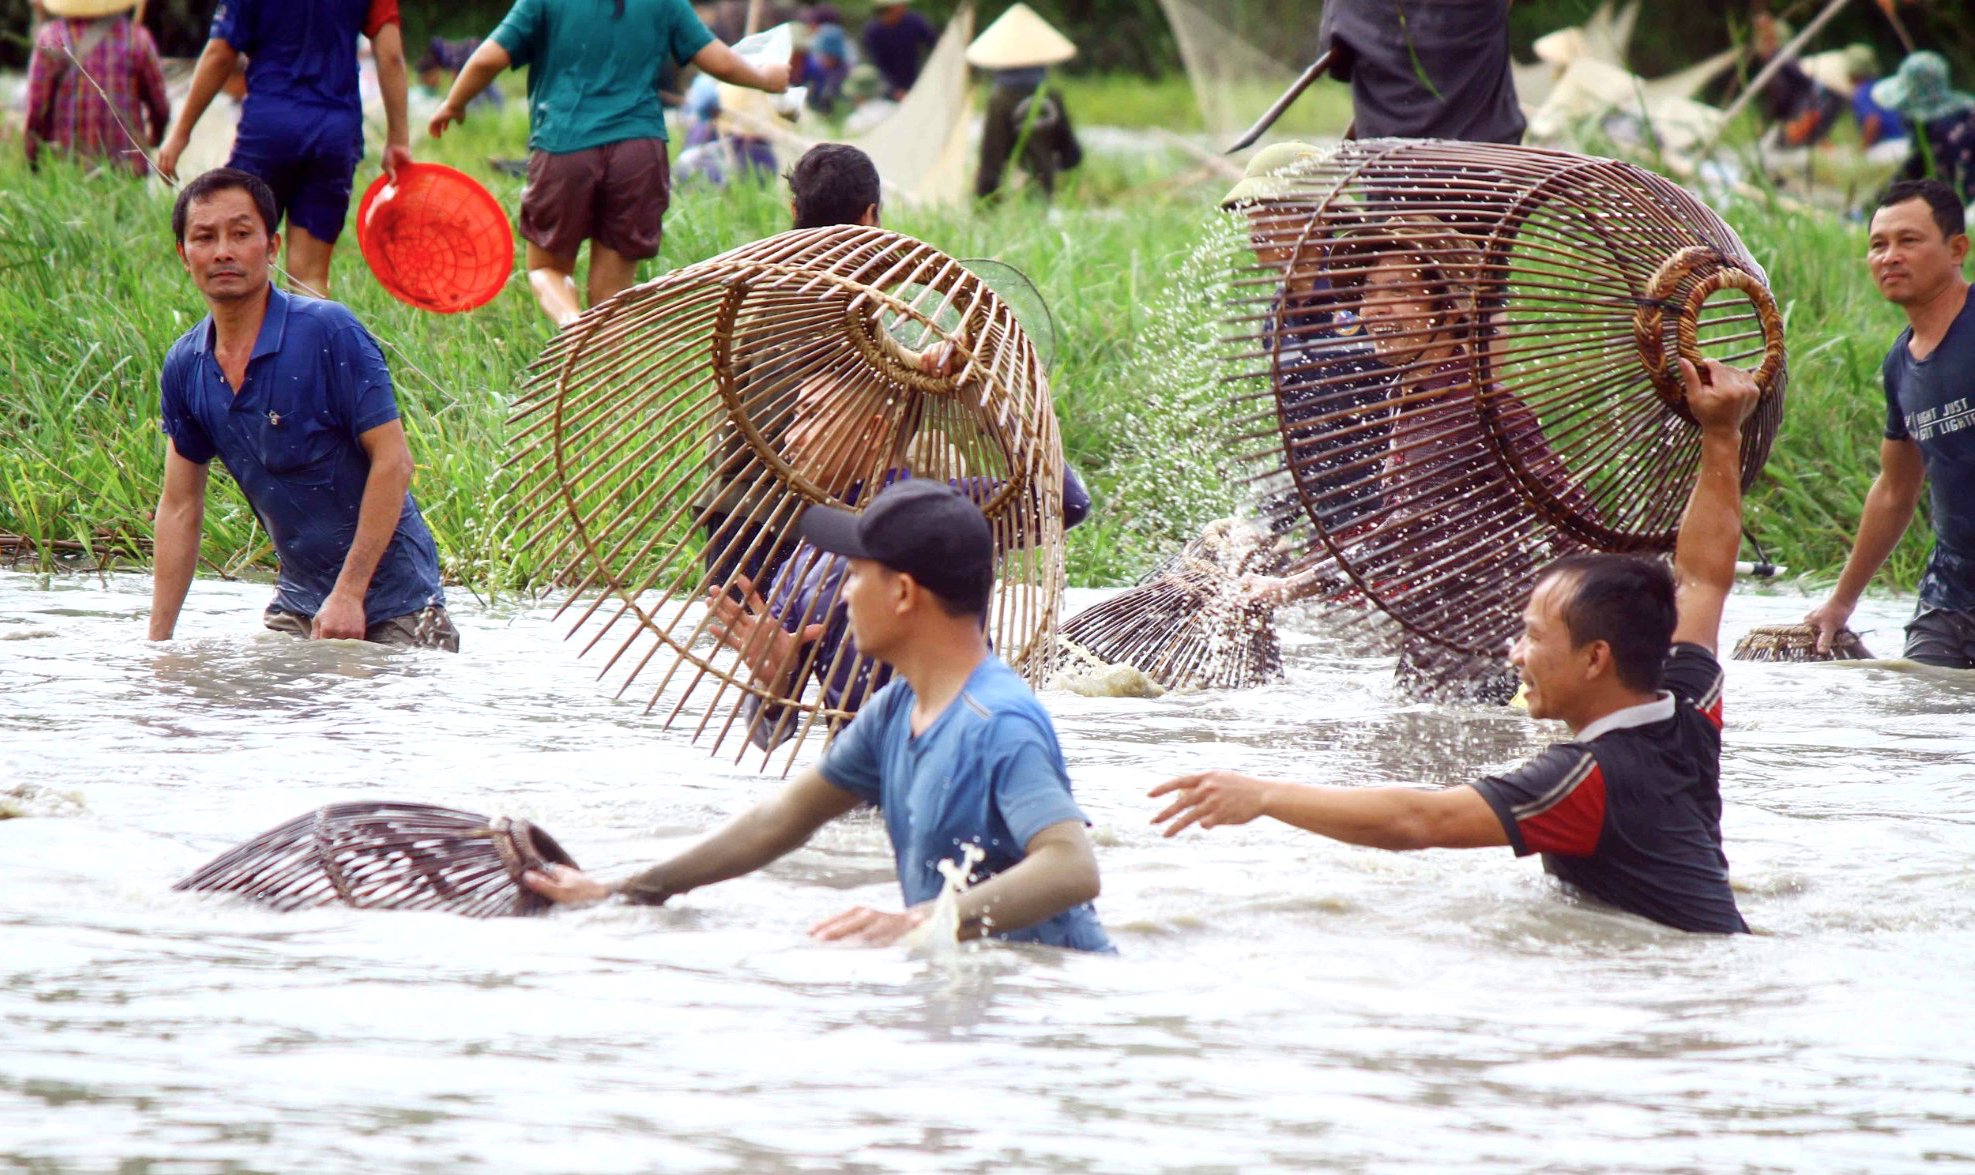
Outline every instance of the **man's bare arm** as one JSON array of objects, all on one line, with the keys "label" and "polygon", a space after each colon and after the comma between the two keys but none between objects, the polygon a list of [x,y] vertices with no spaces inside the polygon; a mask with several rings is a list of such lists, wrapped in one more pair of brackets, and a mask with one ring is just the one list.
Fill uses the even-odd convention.
[{"label": "man's bare arm", "polygon": [[1742,528],[1741,461],[1742,425],[1757,403],[1761,391],[1748,373],[1709,359],[1699,371],[1683,358],[1680,362],[1689,408],[1701,426],[1701,454],[1697,479],[1680,525],[1674,560],[1677,618],[1673,641],[1698,644],[1712,651],[1718,646],[1721,614],[1733,586]]},{"label": "man's bare arm", "polygon": [[382,161],[383,170],[395,177],[399,167],[411,162],[407,105],[408,81],[401,26],[395,21],[384,25],[371,40],[380,91],[386,114],[387,129],[386,146]]},{"label": "man's bare arm", "polygon": [[362,639],[366,629],[364,601],[372,576],[402,517],[404,500],[414,469],[401,422],[394,420],[360,433],[358,439],[371,461],[360,505],[357,528],[336,583],[315,618],[312,635],[318,639]]},{"label": "man's bare arm", "polygon": [[605,885],[576,870],[558,866],[545,873],[529,873],[524,880],[533,890],[559,902],[596,901],[615,892],[638,904],[660,904],[676,894],[750,873],[803,845],[820,826],[854,809],[859,798],[831,783],[813,767],[804,769],[780,794],[759,804],[690,849],[614,885]]},{"label": "man's bare arm", "polygon": [[1155,797],[1171,795],[1174,799],[1152,822],[1166,824],[1167,837],[1195,824],[1203,828],[1246,823],[1262,815],[1346,843],[1396,850],[1503,846],[1509,843],[1499,820],[1477,790],[1464,785],[1431,790],[1400,787],[1361,788],[1308,785],[1262,779],[1225,771],[1210,771],[1173,779],[1148,793]]},{"label": "man's bare arm", "polygon": [[1101,885],[1097,863],[1082,822],[1071,820],[1047,826],[1035,834],[1025,846],[1025,857],[1012,867],[964,891],[959,898],[960,938],[965,939],[1027,928],[1099,896]]},{"label": "man's bare arm", "polygon": [[477,47],[457,76],[447,96],[428,124],[428,133],[434,138],[440,138],[450,123],[465,121],[465,107],[513,63],[506,49],[490,37]]},{"label": "man's bare arm", "polygon": [[170,639],[195,573],[199,551],[209,465],[192,462],[178,454],[174,443],[167,437],[164,483],[154,521],[154,585],[147,639],[158,641]]},{"label": "man's bare arm", "polygon": [[198,59],[185,101],[181,108],[176,122],[158,152],[156,163],[159,171],[166,179],[175,181],[177,162],[188,143],[191,130],[233,73],[238,61],[238,52],[224,39],[210,38]]},{"label": "man's bare arm", "polygon": [[1806,622],[1817,631],[1819,651],[1828,651],[1832,638],[1846,625],[1862,594],[1906,532],[1915,512],[1924,485],[1925,467],[1918,445],[1909,439],[1885,439],[1881,446],[1881,467],[1865,499],[1857,535],[1840,576],[1829,598],[1806,616]]},{"label": "man's bare arm", "polygon": [[788,63],[778,62],[756,67],[724,42],[716,38],[698,52],[692,59],[692,63],[714,78],[732,84],[773,93],[786,91],[789,80]]}]

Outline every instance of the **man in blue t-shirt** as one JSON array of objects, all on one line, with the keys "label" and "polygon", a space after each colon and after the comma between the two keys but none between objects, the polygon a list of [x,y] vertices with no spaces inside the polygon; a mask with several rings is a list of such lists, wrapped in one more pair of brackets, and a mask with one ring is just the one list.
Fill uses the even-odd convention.
[{"label": "man in blue t-shirt", "polygon": [[894,101],[902,101],[916,82],[926,57],[938,42],[938,33],[926,18],[909,7],[910,0],[876,0],[874,14],[861,31],[868,61],[881,73],[888,96]]},{"label": "man in blue t-shirt", "polygon": [[274,193],[278,217],[287,219],[289,280],[298,288],[322,298],[328,295],[330,260],[347,215],[355,168],[364,151],[357,42],[359,34],[371,40],[387,125],[383,170],[393,175],[410,161],[407,117],[407,77],[397,0],[311,0],[296,5],[269,0],[221,0],[214,13],[209,40],[198,61],[184,106],[158,157],[159,172],[172,179],[192,130],[245,54],[247,93],[228,166],[258,175]]},{"label": "man in blue t-shirt", "polygon": [[1868,262],[1882,296],[1902,308],[1909,322],[1881,365],[1887,412],[1880,471],[1868,492],[1853,547],[1830,598],[1807,616],[1824,649],[1849,618],[1861,594],[1903,536],[1915,512],[1923,485],[1929,487],[1935,546],[1921,580],[1917,610],[1906,630],[1905,656],[1925,664],[1975,669],[1975,304],[1962,269],[1970,247],[1961,202],[1951,187],[1937,180],[1901,181],[1888,188],[1870,223]]},{"label": "man in blue t-shirt", "polygon": [[879,492],[862,513],[812,506],[796,528],[806,544],[851,561],[846,587],[850,628],[859,648],[892,666],[898,676],[865,704],[816,765],[803,770],[784,791],[681,855],[609,887],[562,865],[525,875],[531,888],[557,901],[592,901],[617,893],[634,902],[656,904],[692,889],[752,872],[800,846],[822,825],[867,802],[880,808],[892,845],[906,910],[890,912],[858,907],[816,925],[815,937],[878,944],[891,943],[925,922],[942,887],[941,861],[971,867],[972,883],[957,898],[958,934],[1097,951],[1112,949],[1091,903],[1099,893],[1098,871],[1048,714],[1018,676],[992,653],[981,627],[993,585],[993,537],[984,515],[963,493],[942,483],[910,479]]},{"label": "man in blue t-shirt", "polygon": [[1760,392],[1748,374],[1709,360],[1701,371],[1681,360],[1688,406],[1701,427],[1700,470],[1679,531],[1672,573],[1661,562],[1616,555],[1574,555],[1554,562],[1539,576],[1523,614],[1524,629],[1509,656],[1525,684],[1531,717],[1561,719],[1574,735],[1509,772],[1438,790],[1300,785],[1216,770],[1179,777],[1151,790],[1172,800],[1155,818],[1170,836],[1191,825],[1243,824],[1263,815],[1348,843],[1395,849],[1509,846],[1519,855],[1542,853],[1547,871],[1596,900],[1682,930],[1729,933],[1747,931],[1730,889],[1720,827],[1719,769],[1722,673],[1714,655],[1723,605],[1733,583],[1741,520],[1740,459],[1742,425]]},{"label": "man in blue t-shirt", "polygon": [[434,540],[408,490],[413,467],[387,367],[375,341],[342,305],[276,291],[269,277],[278,242],[273,194],[256,176],[237,170],[216,168],[184,185],[173,209],[178,253],[209,307],[209,314],[172,345],[161,371],[162,427],[167,437],[164,484],[155,524],[155,575],[149,637],[170,639],[196,568],[210,461],[220,457],[273,542],[281,565],[276,596],[265,616],[267,627],[307,638],[348,638],[458,650],[458,637],[445,611]]}]

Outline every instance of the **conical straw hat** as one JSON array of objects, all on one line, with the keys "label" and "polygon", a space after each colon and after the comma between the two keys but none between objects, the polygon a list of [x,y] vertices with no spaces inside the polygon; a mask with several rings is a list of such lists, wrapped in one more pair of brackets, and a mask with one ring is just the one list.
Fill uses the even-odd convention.
[{"label": "conical straw hat", "polygon": [[1018,2],[999,17],[970,44],[965,54],[967,63],[981,69],[1010,69],[1048,66],[1071,60],[1077,53],[1076,46],[1031,9],[1027,4]]},{"label": "conical straw hat", "polygon": [[43,6],[50,16],[71,19],[85,19],[98,18],[136,8],[138,0],[44,0]]}]

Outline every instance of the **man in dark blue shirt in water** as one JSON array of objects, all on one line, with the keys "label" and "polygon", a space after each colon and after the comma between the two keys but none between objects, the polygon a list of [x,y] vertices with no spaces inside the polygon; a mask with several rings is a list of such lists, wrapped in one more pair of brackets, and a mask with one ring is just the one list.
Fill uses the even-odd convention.
[{"label": "man in dark blue shirt in water", "polygon": [[1748,374],[1710,361],[1701,372],[1681,360],[1688,403],[1702,430],[1700,471],[1679,532],[1672,573],[1658,561],[1613,555],[1575,555],[1556,561],[1540,575],[1523,614],[1524,629],[1509,656],[1525,683],[1531,717],[1563,720],[1574,735],[1511,771],[1439,790],[1300,785],[1215,770],[1179,777],[1152,790],[1171,801],[1154,819],[1170,836],[1195,823],[1205,829],[1267,816],[1348,843],[1398,849],[1510,846],[1519,855],[1542,853],[1547,871],[1597,900],[1686,931],[1746,932],[1730,888],[1720,828],[1719,764],[1723,673],[1713,653],[1740,543],[1740,429],[1760,393]]},{"label": "man in dark blue shirt in water", "polygon": [[1936,543],[1920,583],[1917,610],[1907,628],[1906,657],[1925,664],[1975,669],[1975,303],[1962,269],[1970,247],[1962,204],[1953,189],[1936,179],[1895,183],[1888,189],[1870,223],[1868,262],[1882,296],[1901,307],[1909,322],[1881,365],[1887,414],[1879,473],[1868,493],[1852,551],[1829,599],[1807,617],[1824,649],[1847,621],[1863,591],[1904,534],[1913,517],[1923,485],[1931,486],[1931,517]]}]

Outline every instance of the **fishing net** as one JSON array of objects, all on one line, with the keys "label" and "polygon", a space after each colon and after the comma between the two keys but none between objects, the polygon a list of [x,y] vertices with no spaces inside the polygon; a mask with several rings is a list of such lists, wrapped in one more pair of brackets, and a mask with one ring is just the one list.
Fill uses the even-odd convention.
[{"label": "fishing net", "polygon": [[1732,651],[1732,659],[1743,661],[1772,662],[1812,662],[1871,659],[1872,655],[1857,634],[1848,629],[1842,629],[1834,636],[1828,651],[1818,652],[1816,630],[1806,624],[1756,626],[1739,640]]},{"label": "fishing net", "polygon": [[363,257],[385,290],[410,305],[440,313],[455,313],[479,307],[499,293],[513,270],[514,244],[506,214],[492,194],[466,174],[438,164],[413,164],[401,168],[395,180],[381,173],[365,192],[357,216],[358,240]]},{"label": "fishing net", "polygon": [[174,886],[178,890],[234,893],[286,911],[342,904],[358,908],[444,911],[474,917],[534,914],[552,904],[521,883],[522,872],[551,864],[576,864],[547,833],[524,820],[481,815],[418,803],[361,802],[332,804],[285,823],[217,857]]},{"label": "fishing net", "polygon": [[[795,520],[812,503],[860,509],[883,485],[907,476],[950,481],[982,506],[997,544],[997,585],[985,624],[998,655],[1035,683],[1054,663],[1054,627],[1062,583],[1063,460],[1046,378],[1035,350],[1009,306],[960,262],[919,241],[881,229],[847,226],[787,232],[676,271],[596,307],[557,336],[534,367],[516,406],[518,507],[527,541],[575,591],[564,609],[623,686],[648,677],[650,709],[665,702],[668,724],[688,713],[716,749],[731,735],[768,753],[786,743],[790,759],[812,729],[844,721],[887,677],[846,638],[840,562],[794,541]],[[717,639],[707,601],[723,591],[790,630],[826,626],[782,677],[763,676]]]},{"label": "fishing net", "polygon": [[1548,150],[1434,141],[1366,141],[1304,160],[1276,197],[1243,208],[1250,238],[1235,287],[1233,379],[1262,470],[1280,487],[1265,512],[1272,527],[1301,539],[1299,570],[1328,566],[1358,598],[1398,624],[1413,645],[1499,663],[1537,570],[1557,555],[1584,550],[1667,553],[1698,468],[1699,432],[1687,410],[1677,358],[1706,356],[1753,370],[1764,395],[1743,433],[1743,486],[1761,469],[1782,416],[1786,374],[1781,320],[1761,269],[1722,219],[1670,181],[1623,163]]},{"label": "fishing net", "polygon": [[1160,0],[1160,7],[1173,30],[1183,64],[1207,131],[1218,140],[1243,132],[1317,57],[1320,5],[1299,4],[1284,0]]},{"label": "fishing net", "polygon": [[1153,569],[1132,588],[1077,614],[1061,626],[1066,662],[1090,661],[1135,667],[1166,689],[1248,688],[1280,675],[1280,647],[1273,623],[1274,606],[1254,599],[1243,588],[1244,575],[1276,575],[1287,562],[1269,534],[1245,521],[1224,518],[1209,525],[1200,536]]}]

